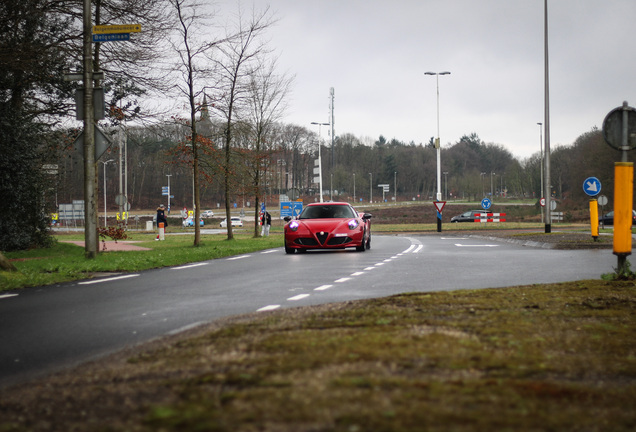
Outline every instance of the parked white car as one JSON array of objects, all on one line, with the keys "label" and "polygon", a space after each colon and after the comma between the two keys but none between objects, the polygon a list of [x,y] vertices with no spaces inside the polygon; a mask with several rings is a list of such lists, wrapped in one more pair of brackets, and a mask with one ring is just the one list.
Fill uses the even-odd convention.
[{"label": "parked white car", "polygon": [[[240,217],[231,217],[231,223],[232,227],[243,227],[243,223]],[[220,223],[220,227],[223,228],[227,228],[227,218]]]},{"label": "parked white car", "polygon": [[201,213],[201,217],[205,218],[209,218],[214,216],[214,214],[212,210],[206,210]]}]

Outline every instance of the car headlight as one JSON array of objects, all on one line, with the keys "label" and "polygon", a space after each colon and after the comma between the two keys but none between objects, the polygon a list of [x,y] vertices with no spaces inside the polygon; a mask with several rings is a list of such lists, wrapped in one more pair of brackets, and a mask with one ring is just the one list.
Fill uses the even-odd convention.
[{"label": "car headlight", "polygon": [[348,228],[352,230],[358,227],[359,225],[359,223],[357,219],[351,219],[348,223]]},{"label": "car headlight", "polygon": [[299,227],[299,223],[298,222],[294,220],[295,221],[291,221],[288,226],[291,231],[297,231],[298,227]]}]

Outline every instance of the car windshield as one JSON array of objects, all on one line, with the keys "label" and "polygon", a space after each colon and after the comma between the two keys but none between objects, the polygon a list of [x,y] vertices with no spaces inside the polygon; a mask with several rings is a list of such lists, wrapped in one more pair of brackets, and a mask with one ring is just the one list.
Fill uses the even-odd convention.
[{"label": "car windshield", "polygon": [[351,218],[356,217],[350,206],[344,205],[320,205],[318,206],[307,206],[302,212],[299,217],[301,219],[310,219],[333,218]]}]

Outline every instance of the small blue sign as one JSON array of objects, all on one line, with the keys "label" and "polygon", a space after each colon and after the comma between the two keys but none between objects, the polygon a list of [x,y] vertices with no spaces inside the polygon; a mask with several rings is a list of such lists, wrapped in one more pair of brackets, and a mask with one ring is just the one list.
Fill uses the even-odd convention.
[{"label": "small blue sign", "polygon": [[488,198],[483,198],[481,202],[481,205],[484,210],[488,210],[492,205],[492,203],[490,199]]},{"label": "small blue sign", "polygon": [[93,42],[101,42],[122,41],[130,41],[130,33],[115,33],[113,34],[93,34],[92,37]]},{"label": "small blue sign", "polygon": [[280,217],[283,218],[287,216],[293,217],[297,217],[303,209],[303,203],[299,201],[290,201],[286,202],[280,202]]},{"label": "small blue sign", "polygon": [[583,189],[585,193],[589,196],[595,196],[599,194],[601,190],[601,182],[595,177],[588,177],[583,183]]}]

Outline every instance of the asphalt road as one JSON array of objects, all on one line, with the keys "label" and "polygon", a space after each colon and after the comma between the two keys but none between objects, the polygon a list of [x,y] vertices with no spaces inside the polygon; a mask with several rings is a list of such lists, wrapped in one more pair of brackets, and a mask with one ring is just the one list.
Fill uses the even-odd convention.
[{"label": "asphalt road", "polygon": [[608,250],[585,250],[569,251],[529,248],[501,242],[441,235],[373,236],[372,250],[362,253],[352,251],[314,251],[304,254],[285,255],[283,247],[250,254],[186,265],[44,287],[31,288],[0,294],[0,388],[90,360],[118,350],[227,316],[292,307],[384,296],[404,292],[483,288],[600,278],[601,273],[610,273],[616,265],[616,257]]}]

